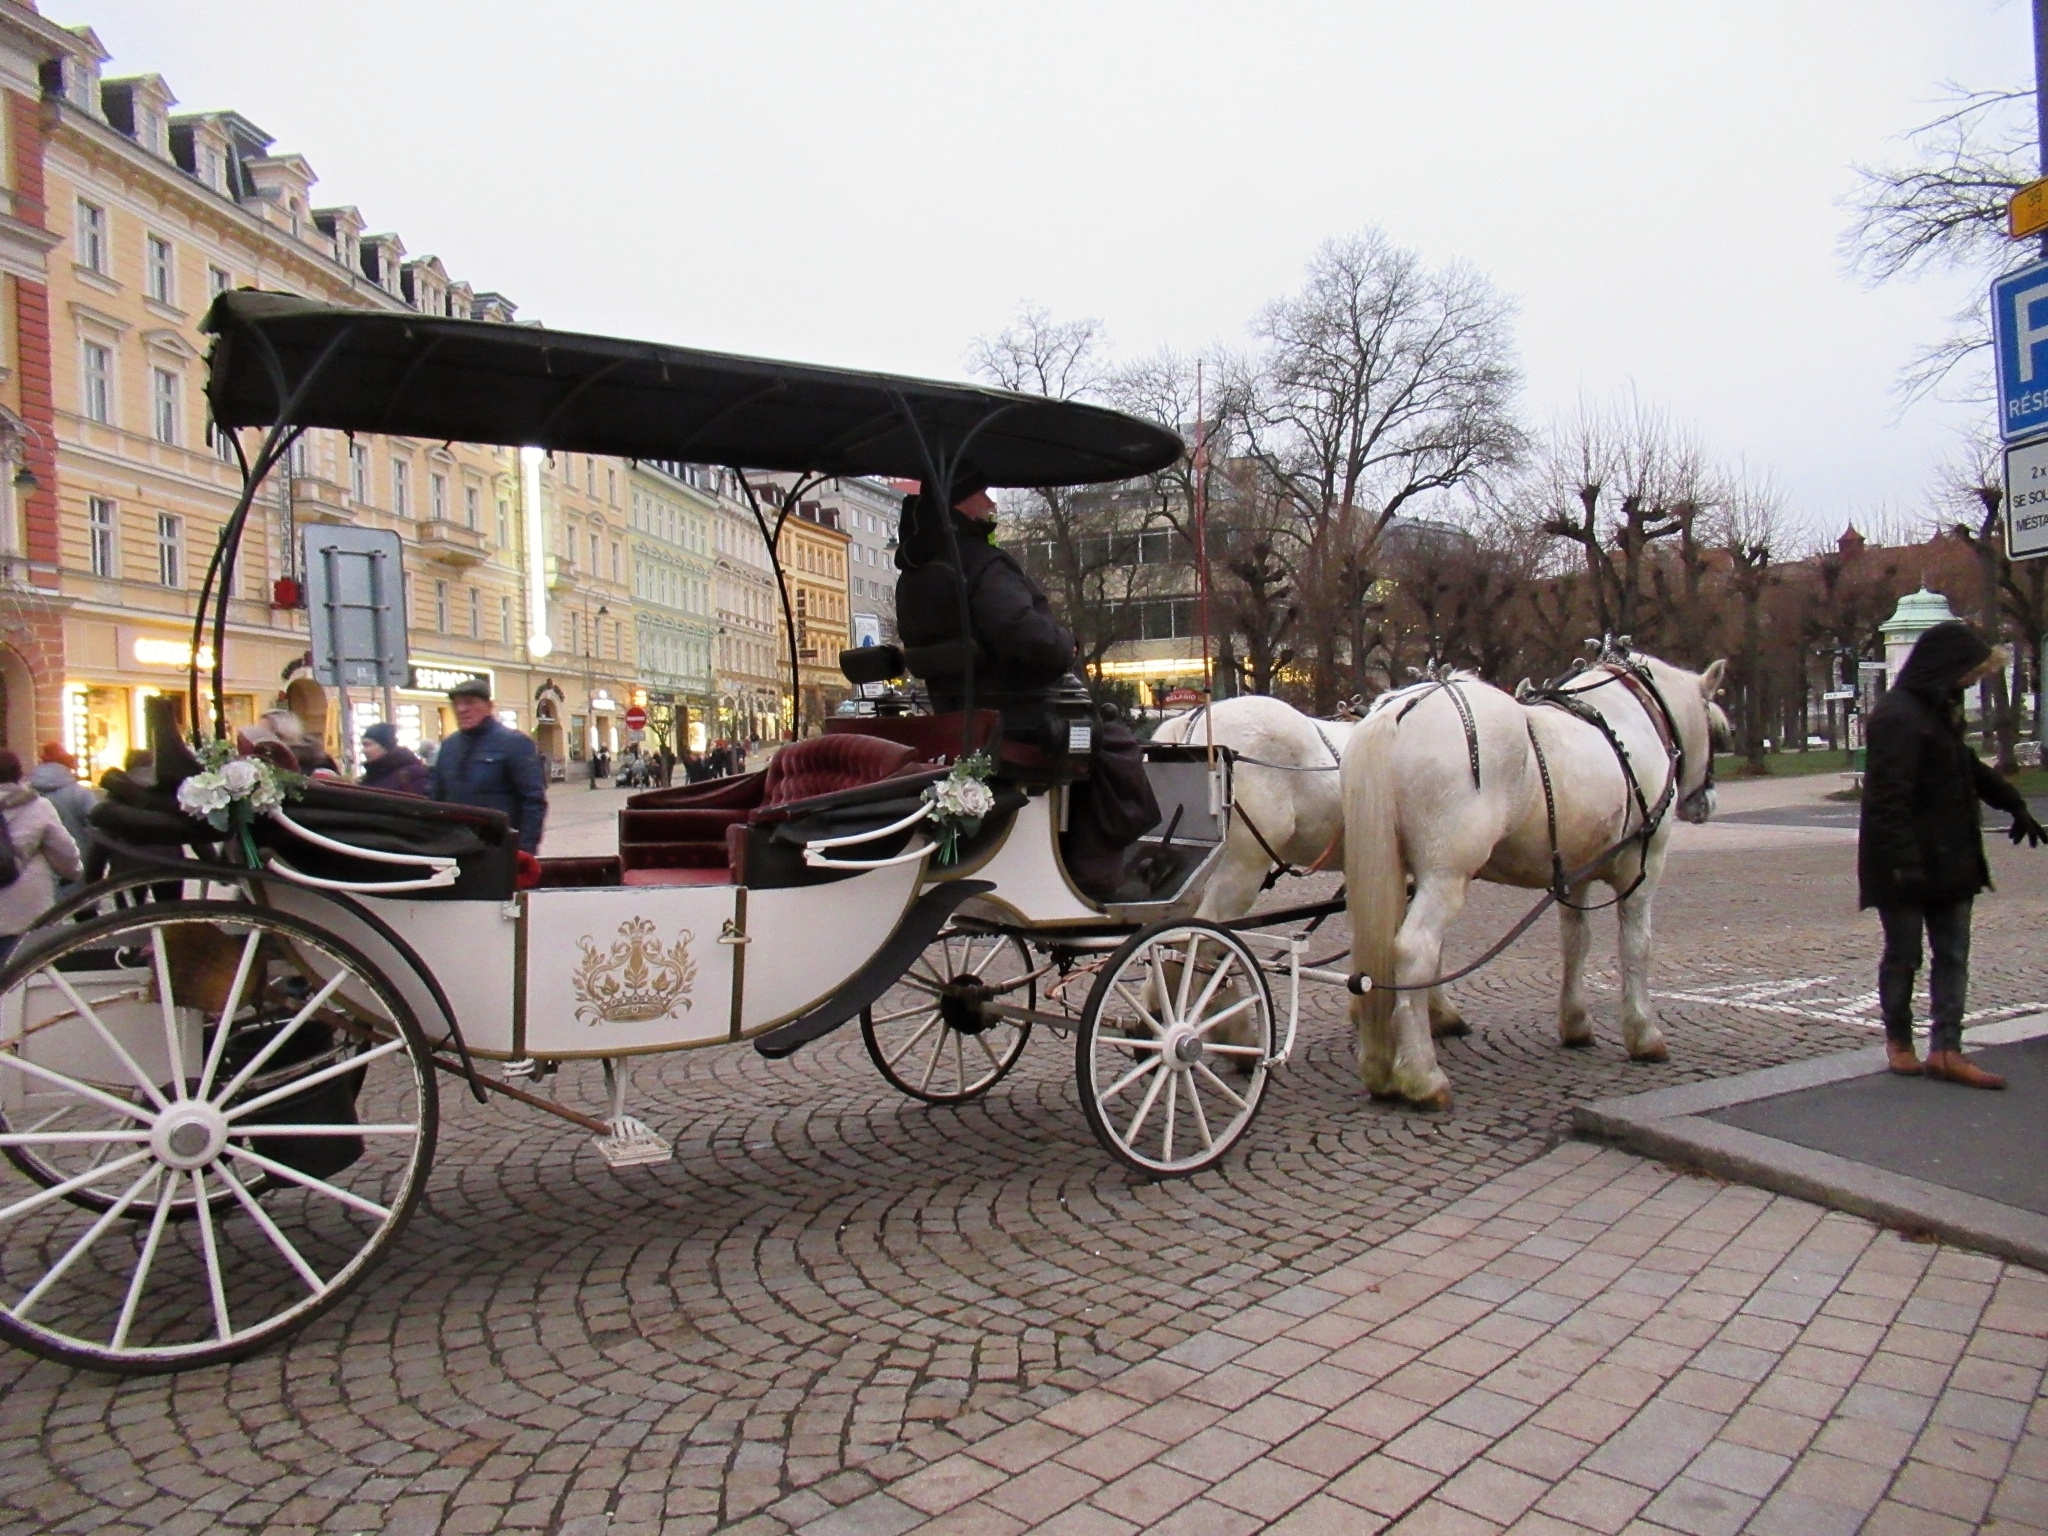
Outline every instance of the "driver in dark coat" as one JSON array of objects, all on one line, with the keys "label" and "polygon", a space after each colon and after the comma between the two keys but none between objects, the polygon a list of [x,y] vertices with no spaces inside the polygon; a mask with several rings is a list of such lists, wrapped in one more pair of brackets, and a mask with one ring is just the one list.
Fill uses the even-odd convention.
[{"label": "driver in dark coat", "polygon": [[[1045,592],[1011,555],[994,544],[996,504],[981,486],[956,491],[952,520],[961,568],[955,573],[942,525],[920,495],[905,498],[895,561],[900,571],[896,603],[900,636],[908,649],[940,645],[960,639],[959,582],[964,575],[971,637],[982,653],[973,675],[976,703],[1001,709],[1006,735],[1035,742],[1043,729],[1045,700],[1071,679],[1076,653],[1072,632],[1055,618]],[[1062,850],[1068,870],[1082,889],[1098,899],[1142,899],[1143,892],[1120,893],[1125,848],[1161,819],[1136,738],[1120,721],[1096,724],[1089,780],[1075,784]],[[925,677],[935,710],[948,711],[965,707],[965,674],[942,671]]]},{"label": "driver in dark coat", "polygon": [[[2016,789],[1977,757],[1964,738],[1963,690],[2003,665],[2004,657],[1959,620],[1936,625],[1921,636],[1892,686],[1869,716],[1858,852],[1860,905],[1877,907],[1885,939],[1879,971],[1879,998],[1892,1072],[1933,1076],[1972,1087],[2002,1089],[2005,1080],[1970,1063],[1961,1051],[1973,896],[1992,885],[1982,843],[1979,801],[2012,814],[2011,840],[2039,846],[2048,836]],[[1924,927],[1932,951],[1930,1041],[1924,1068],[1913,1053],[1912,1004]]]}]

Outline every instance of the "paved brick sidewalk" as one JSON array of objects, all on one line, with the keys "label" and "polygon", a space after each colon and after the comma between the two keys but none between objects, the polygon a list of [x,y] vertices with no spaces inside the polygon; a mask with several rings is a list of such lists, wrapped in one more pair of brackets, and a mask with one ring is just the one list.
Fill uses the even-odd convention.
[{"label": "paved brick sidewalk", "polygon": [[1863,1221],[1581,1145],[1567,1145],[1466,1197],[1402,1236],[800,1530],[798,1536],[1002,1536],[1021,1531],[1097,1536],[1148,1530],[1206,1536],[1368,1536],[1374,1533],[1756,1532],[1776,1536],[2048,1529],[2048,1405],[2035,1406],[2048,1353],[2048,1276],[1884,1233]]}]

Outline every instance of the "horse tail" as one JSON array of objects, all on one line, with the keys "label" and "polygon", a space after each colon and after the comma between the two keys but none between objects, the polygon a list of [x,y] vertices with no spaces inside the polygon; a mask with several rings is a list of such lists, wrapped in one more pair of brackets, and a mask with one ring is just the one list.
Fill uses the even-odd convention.
[{"label": "horse tail", "polygon": [[1370,978],[1374,986],[1364,999],[1366,1018],[1382,1029],[1389,1023],[1397,994],[1389,989],[1395,980],[1395,942],[1408,899],[1400,845],[1394,753],[1399,725],[1396,711],[1380,710],[1355,726],[1342,754],[1340,780],[1342,793],[1347,907],[1352,935],[1352,971]]}]

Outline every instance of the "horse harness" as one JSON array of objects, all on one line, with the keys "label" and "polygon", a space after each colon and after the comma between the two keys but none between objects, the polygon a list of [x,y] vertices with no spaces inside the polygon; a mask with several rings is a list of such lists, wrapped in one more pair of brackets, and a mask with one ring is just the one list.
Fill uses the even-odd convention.
[{"label": "horse harness", "polygon": [[[1279,855],[1251,817],[1233,798],[1232,814],[1235,819],[1241,820],[1268,859],[1271,866],[1261,884],[1261,891],[1270,891],[1282,877],[1311,875],[1322,871],[1343,838],[1341,829],[1307,869],[1298,869]],[[1310,723],[1331,759],[1330,763],[1314,765],[1281,764],[1239,753],[1232,753],[1232,765],[1245,764],[1281,772],[1300,773],[1337,772],[1341,766],[1341,754],[1322,727],[1322,723],[1311,718]],[[1211,705],[1204,703],[1189,714],[1191,721],[1210,709]],[[1192,734],[1192,723],[1184,734]]]},{"label": "horse harness", "polygon": [[[1601,663],[1609,675],[1587,687],[1571,688],[1562,683],[1542,689],[1517,692],[1521,703],[1554,707],[1595,728],[1614,752],[1639,817],[1639,825],[1608,848],[1575,876],[1565,874],[1559,842],[1555,791],[1546,756],[1531,719],[1527,724],[1528,738],[1537,763],[1545,800],[1546,822],[1551,851],[1551,895],[1560,905],[1581,911],[1595,911],[1628,900],[1648,877],[1647,848],[1674,804],[1686,770],[1685,748],[1674,715],[1646,667],[1625,654],[1607,656]],[[1637,698],[1667,754],[1667,780],[1654,806],[1649,803],[1630,755],[1610,721],[1583,696],[1616,682]],[[1584,880],[1633,842],[1639,846],[1639,866],[1634,880],[1610,902],[1583,906],[1569,900],[1569,889]],[[1711,753],[1702,793],[1713,786]]]}]

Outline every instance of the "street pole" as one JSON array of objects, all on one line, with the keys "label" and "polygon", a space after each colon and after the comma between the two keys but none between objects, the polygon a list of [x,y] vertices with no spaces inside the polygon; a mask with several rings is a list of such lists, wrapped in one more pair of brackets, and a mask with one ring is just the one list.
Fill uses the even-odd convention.
[{"label": "street pole", "polygon": [[[2048,177],[2048,0],[2033,0],[2033,21],[2036,76],[2037,140],[2041,176]],[[2048,229],[2040,235],[2043,258],[2048,258]]]}]

